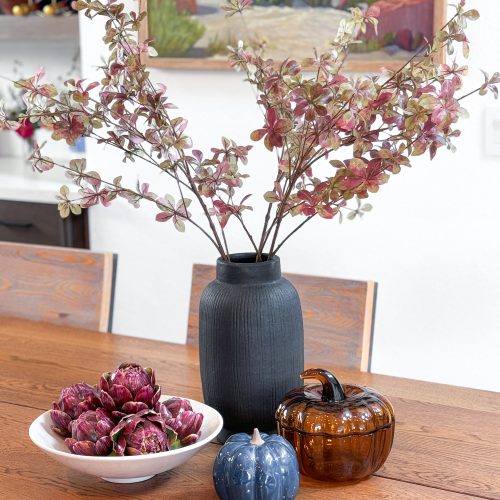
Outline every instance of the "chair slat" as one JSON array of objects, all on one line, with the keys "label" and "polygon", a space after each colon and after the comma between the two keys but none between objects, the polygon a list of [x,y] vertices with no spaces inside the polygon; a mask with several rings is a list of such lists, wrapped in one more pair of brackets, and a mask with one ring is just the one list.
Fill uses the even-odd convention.
[{"label": "chair slat", "polygon": [[[297,290],[301,299],[303,313],[305,336],[305,363],[321,365],[337,365],[369,371],[370,365],[376,283],[324,277],[283,273],[285,277],[293,283]],[[199,323],[198,311],[199,301],[204,288],[215,278],[215,266],[194,264],[193,271],[187,343],[197,343]]]},{"label": "chair slat", "polygon": [[0,242],[0,316],[9,316],[38,321],[102,331],[108,331],[111,324],[111,314],[114,291],[114,276],[116,265],[116,259],[112,253],[97,253],[86,250],[79,249]]}]

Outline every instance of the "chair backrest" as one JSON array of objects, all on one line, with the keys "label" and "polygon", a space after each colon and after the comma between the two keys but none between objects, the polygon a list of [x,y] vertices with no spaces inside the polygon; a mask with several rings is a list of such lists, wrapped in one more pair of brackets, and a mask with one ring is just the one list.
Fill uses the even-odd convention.
[{"label": "chair backrest", "polygon": [[[305,334],[305,360],[307,364],[314,364],[318,366],[337,365],[366,371],[370,370],[372,339],[376,293],[376,282],[369,282],[284,273],[284,277],[291,281],[297,290],[301,299]],[[198,309],[200,297],[204,289],[215,277],[215,266],[195,264],[193,269],[187,343],[197,343],[199,322]]]},{"label": "chair backrest", "polygon": [[112,312],[116,263],[116,257],[111,253],[97,253],[80,249],[0,242],[0,316],[9,316],[38,321],[102,331],[111,331]]}]

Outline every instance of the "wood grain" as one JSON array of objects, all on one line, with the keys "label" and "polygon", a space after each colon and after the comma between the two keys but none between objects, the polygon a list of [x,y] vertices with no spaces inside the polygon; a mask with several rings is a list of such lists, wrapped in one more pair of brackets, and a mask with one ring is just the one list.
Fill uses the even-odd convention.
[{"label": "wood grain", "polygon": [[[0,492],[4,500],[27,498],[36,490],[36,499],[62,498],[67,499],[105,497],[114,498],[132,497],[136,499],[169,498],[168,499],[196,498],[217,499],[211,479],[213,461],[220,448],[217,444],[211,444],[181,467],[159,475],[144,483],[128,485],[113,484],[68,469],[47,458],[31,444],[27,435],[29,425],[39,414],[38,410],[0,402]],[[458,500],[468,498],[467,496],[417,485],[409,485],[403,482],[379,477],[373,477],[368,480],[355,484],[338,486],[302,478],[298,499],[322,499],[329,498],[371,500],[375,498],[388,499],[443,499]]]},{"label": "wood grain", "polygon": [[[211,468],[219,446],[210,444],[201,454],[183,466],[138,485],[113,485],[64,468],[45,456],[30,443],[27,433],[28,424],[56,398],[61,387],[79,381],[97,382],[99,374],[125,360],[133,360],[155,367],[163,392],[201,399],[197,348],[192,345],[179,345],[139,339],[7,318],[0,319],[0,499],[29,498],[36,491],[35,499],[72,498],[207,498],[216,498],[211,482]],[[395,405],[397,423],[394,447],[385,465],[373,478],[355,484],[337,485],[302,478],[299,499],[449,499],[482,498],[500,500],[500,394],[410,380],[326,366],[347,382],[368,383],[387,395]]]},{"label": "wood grain", "polygon": [[[14,318],[2,317],[0,323],[0,394],[11,394],[10,399],[0,398],[12,402],[44,408],[53,400],[62,386],[88,379],[105,371],[125,360],[136,361],[144,365],[155,366],[165,393],[176,387],[190,391],[184,395],[196,398],[201,397],[198,351],[194,345],[181,345],[117,335],[102,336],[93,331],[27,321]],[[484,391],[370,373],[362,373],[355,370],[329,365],[341,381],[374,387],[390,397],[419,401],[423,403],[447,405],[456,409],[475,410],[500,415],[500,394],[489,391]],[[43,380],[39,376],[40,370],[43,374]],[[54,351],[48,347],[55,345]]]},{"label": "wood grain", "polygon": [[108,331],[113,293],[113,278],[114,272],[113,255],[109,253],[96,253],[85,250],[13,243],[0,242],[0,314],[32,320],[44,321],[56,324],[87,328],[102,331]]},{"label": "wood grain", "polygon": [[[373,325],[375,283],[286,273],[284,277],[291,281],[297,290],[301,299],[304,324],[305,344],[305,357],[306,363],[321,365],[334,365],[369,371]],[[197,344],[199,320],[198,312],[199,300],[204,289],[215,277],[215,266],[194,264],[193,268],[187,342],[191,344]]]}]

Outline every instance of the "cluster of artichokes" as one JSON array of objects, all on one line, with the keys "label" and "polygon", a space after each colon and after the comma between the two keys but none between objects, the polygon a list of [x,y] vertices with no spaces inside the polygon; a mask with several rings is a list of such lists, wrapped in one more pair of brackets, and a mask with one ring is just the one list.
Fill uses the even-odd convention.
[{"label": "cluster of artichokes", "polygon": [[153,370],[133,363],[123,363],[113,372],[103,373],[98,387],[83,383],[76,384],[62,390],[58,402],[54,402],[50,414],[53,424],[52,429],[64,438],[71,453],[90,456],[119,456],[155,453],[171,450],[192,444],[198,440],[203,419],[203,414],[194,412],[188,400],[176,397],[160,402],[161,390],[156,383]]}]

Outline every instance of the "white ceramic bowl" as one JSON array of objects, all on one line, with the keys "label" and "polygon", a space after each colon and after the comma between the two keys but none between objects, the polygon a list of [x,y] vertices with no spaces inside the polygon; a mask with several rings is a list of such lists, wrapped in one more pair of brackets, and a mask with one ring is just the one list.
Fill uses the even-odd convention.
[{"label": "white ceramic bowl", "polygon": [[[100,457],[75,455],[70,453],[63,439],[51,430],[52,422],[48,411],[39,416],[31,425],[29,429],[29,435],[34,444],[57,461],[69,467],[78,471],[100,477],[107,481],[118,483],[133,483],[147,480],[155,475],[174,468],[182,464],[191,458],[213,439],[218,435],[222,428],[223,422],[221,415],[214,409],[200,402],[189,399],[194,411],[203,413],[204,419],[201,428],[201,434],[199,439],[196,443],[180,449],[153,454],[135,456],[115,457]],[[173,396],[163,396],[163,400]]]}]

